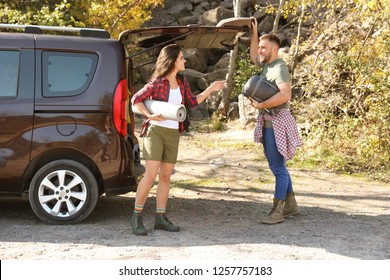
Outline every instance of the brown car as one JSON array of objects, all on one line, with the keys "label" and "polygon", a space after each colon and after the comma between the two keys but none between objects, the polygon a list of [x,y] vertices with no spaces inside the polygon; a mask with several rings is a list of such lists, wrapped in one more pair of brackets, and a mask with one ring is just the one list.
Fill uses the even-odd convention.
[{"label": "brown car", "polygon": [[223,47],[235,38],[236,34],[247,30],[249,24],[237,26],[230,22],[228,26],[212,27],[178,27],[141,29],[123,32],[118,40],[112,39],[105,30],[38,26],[28,26],[0,24],[0,195],[20,196],[27,191],[32,209],[39,218],[47,223],[64,224],[81,222],[93,211],[99,196],[105,193],[108,196],[121,194],[136,190],[139,176],[143,173],[137,139],[134,135],[134,120],[129,105],[129,97],[132,86],[133,58],[143,53],[145,49],[159,49],[169,43],[175,42],[190,48],[195,41],[202,42],[202,38],[209,42],[204,47]]}]

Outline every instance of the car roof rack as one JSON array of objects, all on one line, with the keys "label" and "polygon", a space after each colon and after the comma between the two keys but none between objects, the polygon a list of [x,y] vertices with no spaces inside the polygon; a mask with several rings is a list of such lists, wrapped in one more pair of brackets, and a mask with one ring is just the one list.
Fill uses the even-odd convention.
[{"label": "car roof rack", "polygon": [[105,38],[109,40],[110,36],[109,32],[103,29],[86,28],[70,27],[49,26],[31,25],[9,24],[0,24],[0,29],[15,29],[19,30],[23,29],[24,33],[43,34],[43,31],[50,31],[68,33],[79,33],[80,36],[87,37]]}]

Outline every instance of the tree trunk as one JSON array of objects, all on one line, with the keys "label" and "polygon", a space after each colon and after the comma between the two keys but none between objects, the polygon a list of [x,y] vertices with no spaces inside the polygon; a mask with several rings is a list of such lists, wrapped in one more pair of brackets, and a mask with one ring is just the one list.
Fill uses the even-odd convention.
[{"label": "tree trunk", "polygon": [[302,23],[304,19],[306,4],[305,6],[304,0],[301,6],[301,14],[299,19],[298,32],[296,39],[295,51],[294,52],[292,65],[291,70],[291,77],[294,77],[295,68],[298,61],[299,45],[300,40],[301,30]]},{"label": "tree trunk", "polygon": [[[222,92],[222,114],[227,117],[229,110],[231,93],[233,89],[233,78],[236,67],[236,63],[238,55],[238,44],[239,43],[235,44],[234,48],[230,53],[229,69],[228,73],[226,77],[227,85],[223,91]],[[233,0],[234,10],[235,17],[240,17],[241,15],[241,0]]]},{"label": "tree trunk", "polygon": [[280,0],[279,3],[279,5],[277,13],[275,17],[274,24],[273,28],[272,33],[277,34],[278,32],[278,27],[281,14],[281,12],[285,2],[285,0]]}]

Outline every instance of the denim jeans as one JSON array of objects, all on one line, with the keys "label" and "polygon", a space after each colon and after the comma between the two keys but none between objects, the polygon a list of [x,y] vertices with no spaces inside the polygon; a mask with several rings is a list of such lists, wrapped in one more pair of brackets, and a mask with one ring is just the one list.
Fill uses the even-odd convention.
[{"label": "denim jeans", "polygon": [[285,200],[287,192],[293,192],[293,190],[291,178],[286,166],[286,163],[283,156],[279,152],[277,149],[273,128],[263,128],[263,141],[264,151],[270,168],[276,179],[275,186],[275,190],[274,197],[283,200]]}]

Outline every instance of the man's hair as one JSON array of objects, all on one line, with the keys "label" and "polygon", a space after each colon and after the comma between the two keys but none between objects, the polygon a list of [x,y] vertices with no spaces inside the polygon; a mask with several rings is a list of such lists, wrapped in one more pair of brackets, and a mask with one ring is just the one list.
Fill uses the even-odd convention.
[{"label": "man's hair", "polygon": [[279,49],[281,46],[281,42],[280,38],[276,35],[271,33],[272,34],[266,34],[261,36],[260,39],[261,40],[267,40],[274,43],[278,45]]}]

